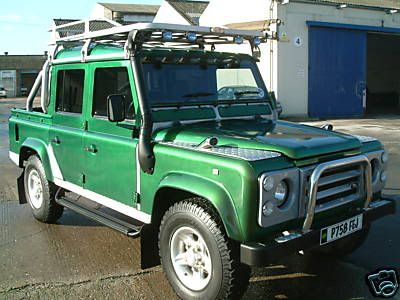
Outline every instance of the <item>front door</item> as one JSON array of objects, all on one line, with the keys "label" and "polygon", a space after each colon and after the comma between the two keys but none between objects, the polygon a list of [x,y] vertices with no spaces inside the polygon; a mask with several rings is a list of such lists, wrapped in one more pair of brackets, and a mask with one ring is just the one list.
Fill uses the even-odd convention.
[{"label": "front door", "polygon": [[[129,61],[108,63],[106,68],[103,63],[93,63],[90,70],[93,80],[91,87],[93,95],[90,107],[87,111],[86,117],[88,126],[84,136],[84,154],[85,168],[84,172],[85,178],[84,188],[106,197],[110,199],[108,204],[111,208],[111,200],[133,207],[137,207],[136,183],[136,146],[138,141],[136,135],[136,122],[134,118],[137,106],[136,93],[131,84],[133,77],[130,66]],[[110,122],[107,117],[107,97],[113,94],[121,94],[125,96],[127,117],[126,121],[119,123]],[[115,210],[122,206],[114,206]]]},{"label": "front door", "polygon": [[52,100],[48,111],[53,114],[53,124],[50,129],[48,151],[52,172],[55,179],[69,182],[82,187],[82,179],[83,157],[82,148],[84,127],[83,108],[83,101],[86,92],[84,86],[86,70],[84,64],[76,64],[76,65],[53,67],[52,73],[53,81],[52,79],[51,96]]}]

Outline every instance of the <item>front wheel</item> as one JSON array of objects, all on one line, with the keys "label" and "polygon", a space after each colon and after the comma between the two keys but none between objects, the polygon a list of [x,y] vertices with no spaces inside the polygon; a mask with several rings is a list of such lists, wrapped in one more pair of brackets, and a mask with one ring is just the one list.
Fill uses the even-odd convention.
[{"label": "front wheel", "polygon": [[176,203],[165,213],[160,226],[159,239],[159,248],[161,261],[165,274],[176,293],[183,299],[216,299],[239,298],[247,286],[250,275],[250,268],[240,263],[239,258],[239,249],[237,244],[227,238],[216,214],[204,204],[203,199],[195,198]]}]

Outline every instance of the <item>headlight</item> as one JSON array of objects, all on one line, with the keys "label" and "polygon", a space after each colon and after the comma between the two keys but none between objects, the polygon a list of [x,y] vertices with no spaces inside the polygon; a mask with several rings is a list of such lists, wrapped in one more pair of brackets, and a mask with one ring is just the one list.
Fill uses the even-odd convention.
[{"label": "headlight", "polygon": [[274,180],[272,176],[267,176],[263,181],[263,186],[264,190],[268,192],[272,190],[274,186]]},{"label": "headlight", "polygon": [[268,216],[272,214],[274,209],[274,206],[272,202],[270,201],[269,201],[265,203],[262,208],[262,212],[264,216]]},{"label": "headlight", "polygon": [[300,201],[299,201],[301,192],[300,187],[300,170],[294,166],[293,168],[281,169],[274,171],[270,171],[261,175],[259,179],[258,190],[259,188],[258,224],[263,227],[268,227],[291,220],[295,220],[299,217]]},{"label": "headlight", "polygon": [[286,201],[288,197],[288,185],[285,180],[281,180],[283,181],[280,181],[276,188],[274,195],[274,198],[276,202],[278,207],[279,207],[283,206]]}]

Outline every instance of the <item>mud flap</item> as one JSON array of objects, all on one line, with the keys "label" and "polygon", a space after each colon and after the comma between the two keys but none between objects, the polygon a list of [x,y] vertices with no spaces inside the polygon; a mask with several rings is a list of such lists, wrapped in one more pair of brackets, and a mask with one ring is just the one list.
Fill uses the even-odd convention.
[{"label": "mud flap", "polygon": [[157,228],[150,224],[148,225],[144,225],[141,230],[141,268],[146,269],[160,265],[160,261],[158,249],[158,243]]},{"label": "mud flap", "polygon": [[22,172],[20,176],[17,179],[17,186],[19,202],[21,204],[26,204],[27,202],[25,191],[24,182],[24,172]]}]

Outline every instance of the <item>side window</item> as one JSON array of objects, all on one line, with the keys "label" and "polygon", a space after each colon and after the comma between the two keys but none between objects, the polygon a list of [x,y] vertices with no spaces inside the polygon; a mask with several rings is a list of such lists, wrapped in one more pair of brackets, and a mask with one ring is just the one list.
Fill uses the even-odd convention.
[{"label": "side window", "polygon": [[96,69],[95,74],[94,88],[93,99],[93,107],[92,116],[107,116],[107,96],[114,94],[121,94],[125,96],[126,111],[126,115],[127,119],[132,119],[134,114],[134,110],[131,89],[127,69],[124,67],[117,67],[113,68],[100,68]]},{"label": "side window", "polygon": [[58,71],[57,80],[56,111],[61,112],[82,113],[83,92],[84,82],[84,70],[78,69],[73,70],[62,70]]}]

